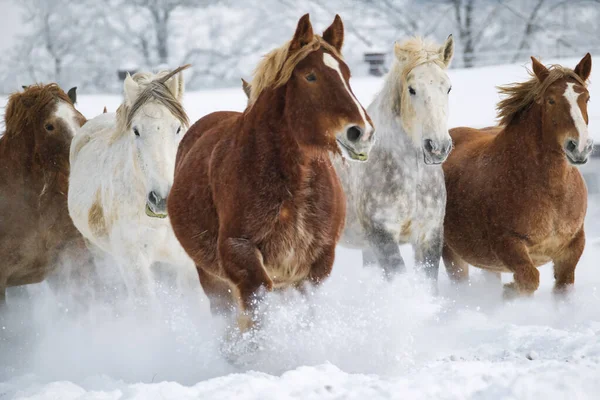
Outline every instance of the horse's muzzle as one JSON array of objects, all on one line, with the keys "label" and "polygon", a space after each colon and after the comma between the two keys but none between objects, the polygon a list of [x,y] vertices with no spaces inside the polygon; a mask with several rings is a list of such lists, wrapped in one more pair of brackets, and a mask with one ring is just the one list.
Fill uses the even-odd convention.
[{"label": "horse's muzzle", "polygon": [[167,203],[165,198],[159,195],[155,191],[151,191],[148,196],[146,204],[146,214],[150,217],[161,218],[165,218],[167,215]]},{"label": "horse's muzzle", "polygon": [[570,139],[565,143],[564,150],[567,158],[569,162],[573,165],[582,165],[587,163],[590,154],[592,153],[594,145],[593,144],[593,140],[589,139],[588,140],[585,147],[584,147],[583,151],[579,151],[579,142],[576,140]]},{"label": "horse's muzzle", "polygon": [[435,165],[443,163],[447,158],[452,148],[452,143],[451,139],[441,141],[430,139],[424,139],[422,147],[424,156],[424,160],[425,164],[431,165]]}]

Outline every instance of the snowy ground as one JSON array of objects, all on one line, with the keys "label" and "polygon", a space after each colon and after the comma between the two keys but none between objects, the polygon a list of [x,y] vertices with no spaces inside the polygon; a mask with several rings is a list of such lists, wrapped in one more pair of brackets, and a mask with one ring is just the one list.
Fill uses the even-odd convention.
[{"label": "snowy ground", "polygon": [[[596,399],[600,390],[600,278],[597,270],[600,244],[590,239],[576,276],[576,289],[568,302],[555,301],[551,295],[552,267],[542,267],[542,286],[533,298],[504,304],[499,283],[474,270],[470,286],[453,287],[442,270],[439,297],[431,296],[412,272],[387,284],[374,269],[362,269],[360,252],[339,248],[332,278],[306,300],[293,293],[269,295],[265,307],[266,320],[263,331],[254,340],[260,347],[251,355],[228,360],[223,354],[230,350],[225,343],[226,322],[211,317],[201,292],[180,292],[165,285],[152,308],[132,307],[124,301],[96,299],[85,311],[76,309],[68,293],[54,294],[46,283],[10,291],[11,312],[0,319],[0,399],[101,399],[390,399]],[[494,123],[495,85],[525,78],[521,65],[478,69],[451,71],[452,86],[450,126],[466,124],[478,127]],[[242,109],[246,101],[240,88],[187,94],[186,106],[192,121],[215,109]],[[80,96],[79,107],[88,118],[100,113],[105,104],[112,111],[120,104],[118,96]],[[381,85],[380,79],[365,78],[353,80],[353,87],[361,101],[367,104]],[[592,133],[600,117],[592,85],[590,112]],[[402,247],[406,260],[412,260],[411,249]],[[577,59],[564,62],[573,66]]]}]

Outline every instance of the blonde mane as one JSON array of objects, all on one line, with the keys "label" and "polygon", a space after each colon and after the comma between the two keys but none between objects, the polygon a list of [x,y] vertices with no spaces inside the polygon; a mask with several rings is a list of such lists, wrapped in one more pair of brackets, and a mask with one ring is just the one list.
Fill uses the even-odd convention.
[{"label": "blonde mane", "polygon": [[440,57],[439,47],[441,46],[430,40],[427,40],[417,36],[418,37],[412,37],[396,45],[395,50],[396,55],[400,53],[406,57],[400,69],[400,75],[403,81],[405,82],[409,73],[417,66],[427,63],[434,63],[443,69],[447,68]]},{"label": "blonde mane", "polygon": [[408,98],[409,94],[407,90],[400,90],[408,85],[407,79],[411,71],[418,66],[423,64],[432,63],[438,66],[443,70],[447,69],[440,52],[440,46],[431,40],[427,40],[417,36],[395,44],[394,49],[395,56],[391,69],[387,75],[385,84],[382,90],[383,102],[381,106],[393,112],[395,116],[400,116],[404,130],[410,137],[411,128],[414,122],[415,117],[414,113],[408,106],[409,102]]},{"label": "blonde mane", "polygon": [[[179,120],[184,127],[189,127],[189,119],[182,105],[166,85],[166,82],[182,70],[186,69],[191,65],[185,65],[170,72],[164,71],[154,74],[147,72],[139,72],[133,75],[132,79],[139,84],[141,91],[131,106],[127,106],[125,102],[119,106],[116,112],[117,128],[116,135],[120,136],[131,127],[131,122],[138,111],[147,103],[151,101],[155,101],[166,107],[171,114]],[[182,87],[177,91],[181,93]]]},{"label": "blonde mane", "polygon": [[253,105],[263,91],[269,88],[275,89],[285,84],[290,78],[295,67],[305,58],[311,53],[322,47],[336,56],[343,60],[341,54],[321,37],[315,34],[312,41],[291,54],[289,54],[289,48],[291,41],[286,42],[284,45],[266,54],[255,69],[250,87],[252,88],[249,100],[249,108]]},{"label": "blonde mane", "polygon": [[542,83],[529,69],[528,72],[531,77],[528,81],[501,86],[497,87],[500,93],[507,96],[497,104],[497,117],[501,126],[506,126],[515,120],[535,102],[539,101],[549,86],[561,79],[573,79],[586,88],[587,85],[573,70],[559,65],[552,65],[548,68],[549,74]]}]

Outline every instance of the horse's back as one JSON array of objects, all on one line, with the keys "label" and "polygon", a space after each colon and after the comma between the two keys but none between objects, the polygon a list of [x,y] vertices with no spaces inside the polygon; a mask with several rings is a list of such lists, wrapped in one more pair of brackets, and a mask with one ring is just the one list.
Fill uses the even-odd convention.
[{"label": "horse's back", "polygon": [[480,141],[485,142],[489,141],[503,129],[498,126],[491,126],[479,129],[468,127],[458,127],[450,129],[449,132],[453,143],[454,149],[458,148],[470,142]]}]

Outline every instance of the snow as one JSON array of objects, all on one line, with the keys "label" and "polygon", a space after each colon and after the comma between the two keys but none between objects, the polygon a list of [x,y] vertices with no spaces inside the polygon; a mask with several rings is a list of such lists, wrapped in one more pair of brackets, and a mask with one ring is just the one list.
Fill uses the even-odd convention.
[{"label": "snow", "polygon": [[[205,297],[198,291],[185,292],[173,287],[163,278],[160,292],[151,304],[133,304],[110,291],[114,284],[108,281],[109,298],[96,297],[87,308],[66,293],[54,293],[47,282],[9,291],[10,311],[0,318],[0,399],[72,400],[149,399],[431,399],[594,399],[600,390],[600,275],[597,271],[600,243],[590,239],[576,273],[576,288],[567,301],[554,299],[551,292],[553,282],[551,266],[541,267],[541,286],[533,298],[503,302],[500,283],[478,270],[473,270],[470,284],[460,287],[452,286],[441,267],[439,296],[432,296],[413,270],[411,248],[402,247],[410,272],[388,283],[382,279],[376,269],[361,267],[361,253],[339,247],[331,279],[306,298],[292,292],[269,294],[263,306],[265,318],[263,329],[255,336],[232,343],[226,339],[227,321],[211,317]],[[462,124],[481,126],[492,124],[497,94],[493,86],[526,77],[522,65],[451,71],[452,83],[450,127]],[[241,88],[186,93],[186,107],[192,121],[214,110],[243,110],[246,101]],[[78,106],[88,118],[101,113],[104,106],[113,112],[120,103],[119,96],[88,96],[80,92]],[[367,105],[382,84],[379,78],[356,78],[351,84],[360,101]],[[590,132],[600,115],[591,86]],[[242,352],[246,346],[254,349],[252,353]],[[577,60],[566,60],[566,65],[574,65]]]}]

